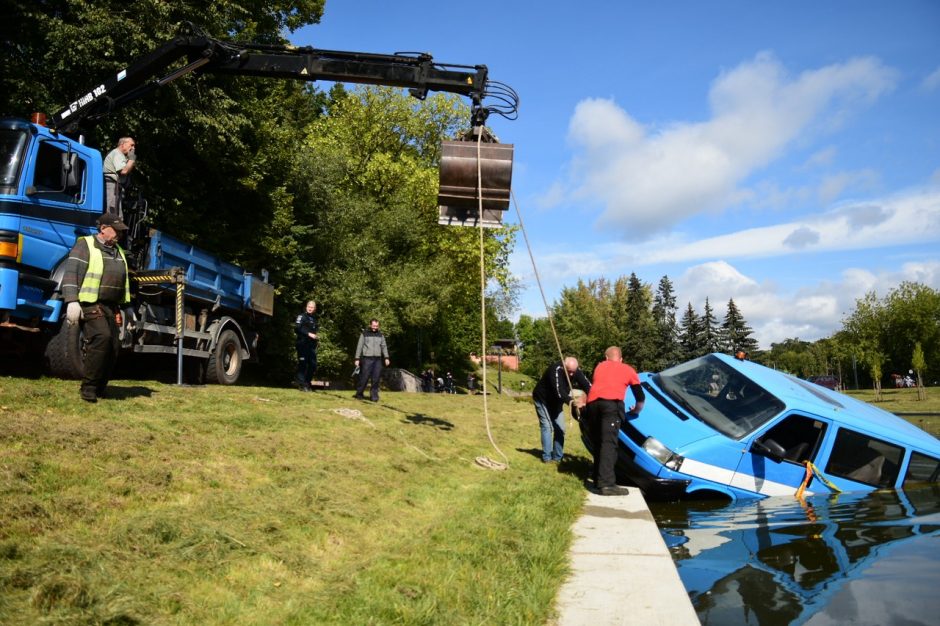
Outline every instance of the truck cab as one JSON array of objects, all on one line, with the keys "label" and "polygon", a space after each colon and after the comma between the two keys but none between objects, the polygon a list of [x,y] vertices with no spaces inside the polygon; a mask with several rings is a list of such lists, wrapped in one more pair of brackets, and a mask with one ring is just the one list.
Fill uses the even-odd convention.
[{"label": "truck cab", "polygon": [[0,323],[36,328],[40,323],[58,322],[62,303],[54,296],[58,285],[56,271],[77,238],[95,232],[95,221],[103,210],[103,177],[101,156],[97,151],[40,125],[21,120],[5,119],[0,122]]}]

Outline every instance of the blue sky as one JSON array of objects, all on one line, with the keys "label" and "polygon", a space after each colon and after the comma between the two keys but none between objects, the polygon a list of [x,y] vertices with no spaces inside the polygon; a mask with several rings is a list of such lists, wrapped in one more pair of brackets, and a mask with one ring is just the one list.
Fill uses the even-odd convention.
[{"label": "blue sky", "polygon": [[[489,124],[502,142],[515,144],[513,186],[549,302],[578,280],[635,274],[654,287],[665,274],[675,283],[681,315],[689,301],[700,314],[707,296],[720,317],[732,296],[763,347],[790,336],[810,340],[830,335],[868,290],[882,296],[905,279],[940,289],[940,2],[929,0],[814,2],[618,2],[410,1],[396,2],[328,0],[322,22],[290,35],[295,44],[331,49],[377,52],[423,51],[441,62],[489,66],[491,79],[509,83],[521,96],[518,120],[491,117]],[[511,265],[525,287],[519,313],[546,315],[521,235]],[[519,222],[515,207],[505,221]]]}]

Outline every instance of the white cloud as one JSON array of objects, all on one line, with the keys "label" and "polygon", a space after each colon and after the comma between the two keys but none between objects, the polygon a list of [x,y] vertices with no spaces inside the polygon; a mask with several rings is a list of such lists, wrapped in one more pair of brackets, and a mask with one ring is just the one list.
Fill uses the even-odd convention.
[{"label": "white cloud", "polygon": [[642,257],[647,263],[677,262],[719,258],[769,257],[787,254],[797,249],[825,251],[877,248],[908,243],[921,243],[940,239],[940,190],[923,190],[877,200],[845,204],[833,209],[799,221],[748,229],[678,245],[647,250]]},{"label": "white cloud", "polygon": [[821,204],[828,204],[840,196],[844,190],[852,186],[862,190],[874,188],[879,179],[878,173],[870,169],[842,172],[825,176],[819,185],[818,196]]},{"label": "white cloud", "polygon": [[881,299],[903,281],[919,282],[935,289],[940,289],[940,261],[905,263],[894,270],[883,270],[877,273],[857,268],[844,270],[839,281],[824,281],[790,292],[783,291],[773,283],[761,283],[745,275],[727,262],[711,262],[689,268],[675,280],[677,299],[683,310],[686,302],[691,302],[697,313],[702,314],[706,295],[720,322],[725,313],[728,300],[733,299],[749,325],[753,328],[762,348],[769,348],[770,344],[789,338],[798,338],[809,341],[828,336],[840,329],[843,318],[854,310],[856,301],[873,289]]},{"label": "white cloud", "polygon": [[572,194],[575,199],[600,202],[604,208],[598,225],[620,229],[636,240],[670,229],[676,223],[701,211],[715,210],[740,197],[737,186],[750,174],[777,158],[792,141],[812,133],[823,133],[842,123],[846,112],[873,100],[894,87],[897,73],[874,58],[854,59],[790,77],[775,56],[761,52],[754,59],[720,75],[713,84],[709,96],[713,117],[703,123],[679,122],[656,130],[644,127],[611,100],[589,99],[577,104],[569,126],[569,138],[577,153],[571,166],[575,181]]},{"label": "white cloud", "polygon": [[834,161],[838,151],[835,146],[828,146],[812,154],[807,160],[802,169],[811,170],[820,167],[830,166]]},{"label": "white cloud", "polygon": [[936,89],[940,88],[940,67],[939,67],[926,77],[925,77],[921,84],[922,88],[928,91],[932,91]]}]

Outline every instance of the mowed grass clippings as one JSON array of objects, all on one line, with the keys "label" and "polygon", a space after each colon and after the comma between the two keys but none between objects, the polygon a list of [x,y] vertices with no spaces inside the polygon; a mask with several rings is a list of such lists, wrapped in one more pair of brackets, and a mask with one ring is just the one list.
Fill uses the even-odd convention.
[{"label": "mowed grass clippings", "polygon": [[490,428],[511,466],[506,472],[483,469],[473,461],[479,455],[502,461],[487,439],[481,396],[383,393],[380,404],[352,400],[350,392],[300,393],[294,390],[253,387],[179,387],[152,382],[120,381],[112,386],[110,398],[91,405],[79,402],[76,382],[50,379],[29,380],[6,377],[0,385],[0,624],[544,624],[552,615],[553,599],[566,574],[571,525],[580,512],[589,461],[573,427],[567,450],[574,456],[559,468],[540,463],[538,426],[531,403],[490,396]]}]

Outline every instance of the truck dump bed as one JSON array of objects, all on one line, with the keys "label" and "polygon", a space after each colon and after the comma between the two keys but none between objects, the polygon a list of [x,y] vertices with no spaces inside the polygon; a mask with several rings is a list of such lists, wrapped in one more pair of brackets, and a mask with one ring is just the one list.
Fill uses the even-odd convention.
[{"label": "truck dump bed", "polygon": [[[152,228],[149,238],[149,245],[143,270],[150,271],[168,270],[181,267],[185,274],[185,296],[234,311],[250,310],[269,316],[273,314],[274,287],[235,265],[221,260],[216,256]],[[161,289],[176,290],[172,285],[161,285]]]}]

